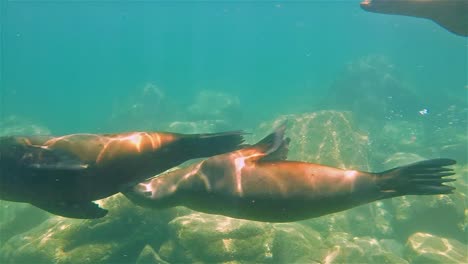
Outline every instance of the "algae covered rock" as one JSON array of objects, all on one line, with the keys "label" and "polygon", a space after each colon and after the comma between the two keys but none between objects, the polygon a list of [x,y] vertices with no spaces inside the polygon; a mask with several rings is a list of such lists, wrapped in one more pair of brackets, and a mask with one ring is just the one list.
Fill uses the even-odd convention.
[{"label": "algae covered rock", "polygon": [[151,246],[147,245],[146,245],[141,252],[137,259],[136,264],[167,264],[169,263],[165,261],[160,258],[160,257],[154,250]]},{"label": "algae covered rock", "polygon": [[135,262],[142,249],[146,245],[153,245],[158,247],[167,237],[167,222],[178,214],[175,210],[165,210],[161,211],[141,209],[132,204],[120,194],[98,201],[109,209],[109,214],[103,218],[92,220],[84,220],[64,218],[59,216],[54,216],[29,230],[10,238],[0,249],[0,262],[5,263],[100,263]]},{"label": "algae covered rock", "polygon": [[423,98],[413,90],[411,86],[404,82],[399,76],[397,69],[388,57],[381,55],[368,55],[349,63],[344,71],[335,81],[329,89],[329,93],[323,104],[330,108],[351,111],[370,126],[374,126],[381,123],[375,120],[395,119],[410,118],[415,119],[418,115],[419,108],[423,103]]},{"label": "algae covered rock", "polygon": [[[427,155],[429,154],[424,145],[426,144],[426,137],[424,128],[420,122],[411,122],[400,120],[387,120],[381,123],[382,127],[372,129],[371,132],[372,143],[370,147],[372,151],[372,163],[378,166],[384,163],[397,153],[399,153],[398,158],[402,159],[403,163],[408,163],[413,162],[414,158],[405,156],[400,154],[406,153],[411,153],[415,155]],[[388,168],[379,167],[376,169],[386,169]],[[404,158],[409,158],[408,160],[404,160]]]},{"label": "algae covered rock", "polygon": [[287,136],[291,138],[288,159],[293,160],[304,161],[323,164],[341,168],[367,170],[371,167],[368,161],[368,149],[369,139],[366,133],[360,131],[355,125],[352,116],[350,112],[328,111],[319,111],[315,112],[295,115],[287,115],[281,116],[272,122],[267,122],[261,123],[255,134],[258,139],[270,133],[275,128],[284,123],[287,123]]},{"label": "algae covered rock", "polygon": [[179,107],[175,106],[171,100],[166,96],[164,90],[159,86],[153,83],[149,82],[140,87],[139,87],[133,92],[124,96],[118,97],[124,99],[121,99],[114,101],[111,115],[107,123],[108,129],[117,130],[142,130],[160,130],[162,125],[176,118],[180,115]]},{"label": "algae covered rock", "polygon": [[213,90],[201,90],[196,96],[193,103],[188,107],[187,112],[188,116],[193,120],[203,120],[210,119],[214,120],[219,119],[225,120],[232,121],[236,120],[238,123],[241,113],[240,101],[237,96]]},{"label": "algae covered rock", "polygon": [[466,204],[468,204],[468,195],[466,191],[468,188],[468,166],[464,165],[462,166],[456,165],[454,168],[457,174],[455,175],[456,181],[449,184],[457,188],[453,194],[443,195],[417,196],[405,196],[392,199],[386,202],[387,207],[389,211],[394,217],[392,224],[398,237],[404,239],[416,232],[424,232],[448,237],[457,239],[468,244],[468,236],[466,212]]},{"label": "algae covered rock", "polygon": [[428,150],[439,156],[451,157],[460,161],[468,161],[468,150],[467,146],[468,138],[468,111],[466,97],[464,98],[456,98],[451,104],[442,106],[425,116],[425,128],[427,132],[427,142]]},{"label": "algae covered rock", "polygon": [[188,215],[176,218],[169,223],[171,232],[170,239],[163,244],[159,251],[159,255],[165,260],[172,263],[192,263],[196,262],[205,263],[319,263],[327,250],[319,233],[309,227],[296,223],[278,223],[274,224],[236,219],[222,216],[198,213]]},{"label": "algae covered rock", "polygon": [[189,133],[187,134],[196,133],[213,133],[227,130],[232,129],[230,125],[226,121],[222,120],[200,120],[198,121],[175,121],[170,123],[168,127],[168,131],[179,133]]},{"label": "algae covered rock", "polygon": [[[330,235],[325,242],[329,249],[327,253],[323,257],[323,263],[389,263],[387,264],[396,263],[409,263],[399,255],[398,252],[394,252],[386,246],[389,242],[388,240],[384,241],[380,241],[374,238],[368,237],[354,237],[347,233],[336,232]],[[399,244],[395,241],[392,241],[393,244]]]},{"label": "algae covered rock", "polygon": [[273,225],[274,229],[273,258],[273,263],[321,263],[321,258],[327,249],[323,244],[323,240],[320,233],[306,226],[296,223],[282,223]]},{"label": "algae covered rock", "polygon": [[355,236],[372,236],[378,238],[390,238],[394,236],[394,229],[392,221],[393,217],[389,212],[386,206],[383,202],[379,201],[366,205],[356,207],[348,210],[303,221],[303,224],[308,226],[316,230],[320,230],[324,236],[326,235],[338,232],[344,232],[352,234]]},{"label": "algae covered rock", "polygon": [[1,214],[0,221],[0,248],[9,239],[14,236],[22,233],[27,231],[32,228],[40,224],[47,219],[53,215],[43,210],[29,204],[25,203],[19,203],[4,201],[0,201],[0,210]]},{"label": "algae covered rock", "polygon": [[259,262],[265,262],[272,258],[273,238],[273,229],[272,225],[258,222],[235,219],[221,216],[198,213],[194,213],[189,215],[176,218],[169,223],[171,239],[162,246],[159,252],[162,258],[170,262],[182,263],[205,262],[213,263],[214,262],[242,261]]},{"label": "algae covered rock", "polygon": [[50,135],[50,130],[43,126],[30,121],[24,118],[17,116],[10,116],[0,119],[0,136],[23,135]]},{"label": "algae covered rock", "polygon": [[468,245],[455,240],[436,236],[431,234],[418,232],[409,237],[406,248],[407,258],[413,263],[422,263],[426,264],[435,263],[467,263],[468,259]]}]

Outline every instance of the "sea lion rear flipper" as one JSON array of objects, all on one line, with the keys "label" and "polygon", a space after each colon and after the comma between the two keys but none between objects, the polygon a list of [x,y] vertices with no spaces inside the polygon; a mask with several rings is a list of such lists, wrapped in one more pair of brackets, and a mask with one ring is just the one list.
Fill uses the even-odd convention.
[{"label": "sea lion rear flipper", "polygon": [[100,207],[96,204],[92,202],[84,202],[80,203],[72,202],[59,202],[57,203],[31,203],[35,206],[56,215],[59,215],[64,217],[82,219],[94,219],[104,217],[108,212],[108,211]]},{"label": "sea lion rear flipper", "polygon": [[85,169],[89,166],[83,162],[76,157],[67,152],[61,150],[55,149],[51,149],[46,147],[40,146],[30,145],[26,147],[25,153],[22,158],[20,162],[26,167],[31,169],[48,170],[81,170]]},{"label": "sea lion rear flipper", "polygon": [[450,194],[454,192],[455,187],[443,184],[455,181],[455,178],[444,178],[446,177],[454,175],[455,173],[452,168],[447,168],[447,166],[455,165],[456,161],[451,159],[445,159],[442,158],[438,159],[425,160],[404,166],[399,167],[377,174],[377,184],[382,192],[393,197],[404,195],[423,195],[446,194]]}]

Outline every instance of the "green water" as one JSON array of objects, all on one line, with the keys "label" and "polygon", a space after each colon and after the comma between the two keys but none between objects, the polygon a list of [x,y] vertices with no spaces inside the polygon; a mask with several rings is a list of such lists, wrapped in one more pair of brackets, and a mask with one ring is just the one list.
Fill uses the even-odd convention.
[{"label": "green water", "polygon": [[[53,258],[51,254],[9,253],[13,249],[27,244],[21,237],[40,238],[50,226],[37,227],[46,217],[37,211],[25,211],[23,218],[39,219],[36,223],[1,226],[14,234],[0,250],[1,259],[15,263],[51,262],[70,263],[85,259],[85,263],[135,263],[144,245],[150,245],[163,261],[174,262],[291,263],[310,263],[317,260],[321,263],[403,263],[402,259],[422,263],[429,259],[415,257],[404,248],[409,237],[419,231],[457,241],[466,259],[467,241],[467,103],[468,49],[467,38],[454,35],[430,20],[365,12],[359,6],[359,0],[327,1],[303,1],[0,1],[1,59],[0,98],[0,133],[33,133],[32,125],[56,135],[83,132],[95,133],[140,130],[168,130],[191,132],[231,129],[245,129],[259,138],[269,132],[259,125],[290,114],[294,117],[323,110],[351,111],[353,128],[369,135],[369,142],[359,146],[368,151],[368,169],[381,170],[400,163],[383,163],[401,151],[427,158],[444,156],[458,159],[457,196],[430,200],[395,200],[338,216],[291,226],[293,233],[284,232],[285,226],[273,227],[252,222],[244,223],[246,229],[280,236],[279,242],[267,236],[218,235],[236,241],[233,252],[211,253],[220,250],[217,246],[196,247],[196,240],[211,241],[202,235],[208,227],[195,223],[193,237],[179,241],[182,220],[169,213],[131,211],[133,206],[124,204],[122,214],[101,233],[80,236],[80,232],[65,234],[60,239],[73,242],[67,246],[89,245]],[[397,244],[381,242],[386,251],[402,258],[367,257],[369,252],[352,252],[341,258],[324,258],[348,243],[371,249],[365,237],[396,240]],[[291,131],[292,141],[302,136],[319,137],[332,130],[320,130],[313,136],[307,131]],[[15,213],[16,204],[7,204],[3,209],[3,222],[8,223]],[[364,162],[349,163],[349,146],[341,151],[344,164],[362,166]],[[120,236],[114,229],[124,229],[138,226],[138,232]],[[362,226],[385,226],[385,218],[392,232],[377,231]],[[312,251],[317,252],[301,259],[287,254],[296,248],[299,256]],[[196,122],[195,127],[175,126],[175,122]],[[215,226],[223,221],[207,217],[208,226]],[[56,245],[45,243],[43,252],[51,252]],[[309,234],[302,243],[297,233]],[[440,224],[427,223],[421,219],[433,219]],[[444,263],[447,259],[435,258],[433,263]],[[151,241],[151,231],[160,239]],[[328,246],[313,251],[318,244]],[[143,263],[165,263],[152,260]],[[387,213],[379,213],[382,205]],[[154,216],[165,220],[150,220]],[[344,129],[338,124],[334,130]],[[360,238],[351,242],[353,236]]]}]

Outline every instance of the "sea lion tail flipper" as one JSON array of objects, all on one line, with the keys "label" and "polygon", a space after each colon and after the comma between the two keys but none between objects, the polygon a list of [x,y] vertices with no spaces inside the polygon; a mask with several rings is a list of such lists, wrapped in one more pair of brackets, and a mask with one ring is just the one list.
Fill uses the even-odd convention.
[{"label": "sea lion tail flipper", "polygon": [[95,219],[103,217],[108,213],[108,211],[100,207],[96,204],[92,202],[84,202],[80,203],[74,202],[65,202],[49,203],[46,202],[42,203],[32,203],[32,205],[56,215],[70,218],[85,219]]},{"label": "sea lion tail flipper", "polygon": [[455,188],[444,184],[445,183],[457,180],[453,178],[443,178],[445,177],[454,175],[455,173],[452,168],[447,168],[446,166],[454,165],[457,161],[450,159],[430,159],[395,168],[378,174],[377,183],[383,193],[394,194],[390,196],[413,195],[424,195],[447,194],[451,194]]}]

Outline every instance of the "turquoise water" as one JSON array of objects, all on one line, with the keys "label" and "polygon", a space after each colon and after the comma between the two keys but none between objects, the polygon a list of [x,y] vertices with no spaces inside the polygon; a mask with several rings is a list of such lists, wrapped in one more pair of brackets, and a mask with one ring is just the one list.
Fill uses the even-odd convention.
[{"label": "turquoise water", "polygon": [[[10,1],[2,3],[2,51],[3,73],[2,94],[4,115],[23,115],[42,123],[56,133],[89,132],[112,129],[102,126],[102,121],[110,116],[113,103],[133,94],[150,81],[162,89],[169,100],[185,107],[201,89],[221,91],[239,97],[246,122],[254,123],[280,114],[320,107],[320,99],[349,63],[369,54],[382,54],[388,57],[401,77],[408,81],[427,101],[427,108],[439,103],[440,97],[448,94],[458,97],[466,96],[466,38],[451,34],[431,21],[406,17],[381,15],[363,12],[356,1],[300,1],[288,3],[265,1],[138,1],[134,2],[118,1],[99,2],[87,1]],[[167,113],[153,113],[160,116]]]},{"label": "turquoise water", "polygon": [[[117,212],[110,220],[82,222],[54,217],[35,208],[9,203],[1,205],[0,232],[6,232],[8,239],[0,239],[0,260],[15,263],[77,263],[136,263],[186,263],[198,261],[205,263],[389,263],[462,263],[466,260],[468,215],[467,198],[468,43],[466,37],[454,35],[430,20],[365,12],[359,6],[359,0],[327,1],[0,1],[1,58],[0,99],[0,134],[45,132],[57,135],[82,132],[97,133],[139,130],[165,130],[195,133],[217,130],[244,129],[258,139],[270,132],[274,121],[288,115],[292,141],[305,138],[311,153],[303,153],[292,147],[289,155],[301,160],[378,171],[423,158],[447,157],[457,159],[457,192],[452,196],[397,198],[324,218],[286,225],[261,224],[253,221],[238,222],[185,211],[153,211],[135,207],[121,197],[110,199],[108,206]],[[314,146],[322,143],[334,158],[314,159]],[[329,125],[308,119],[313,111],[333,123]],[[422,254],[428,251],[447,252],[436,258]],[[338,131],[339,143],[324,138]],[[363,135],[359,144],[347,139]],[[428,248],[408,247],[412,244],[428,244]],[[148,248],[152,258],[140,253]],[[339,111],[350,111],[341,120]],[[45,234],[59,234],[50,241]],[[348,121],[356,134],[349,134]],[[12,253],[17,248],[24,248],[20,253]],[[309,130],[300,128],[310,124]]]}]

